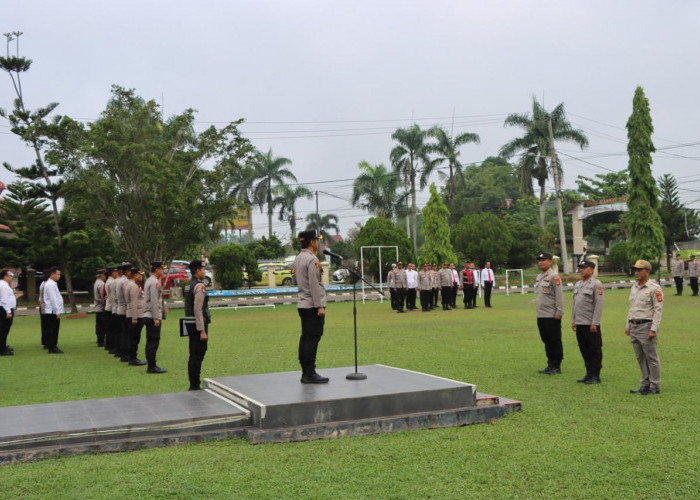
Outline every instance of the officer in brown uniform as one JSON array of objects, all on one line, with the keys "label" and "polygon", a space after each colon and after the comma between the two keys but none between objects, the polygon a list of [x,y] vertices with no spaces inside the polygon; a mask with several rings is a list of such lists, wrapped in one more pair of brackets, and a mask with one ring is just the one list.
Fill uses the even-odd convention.
[{"label": "officer in brown uniform", "polygon": [[698,296],[698,280],[699,268],[698,263],[695,259],[694,253],[690,258],[687,264],[688,268],[688,272],[691,290],[692,290],[692,296]]},{"label": "officer in brown uniform", "polygon": [[427,263],[423,263],[422,269],[418,274],[418,291],[420,296],[421,312],[429,312],[431,309],[432,292],[431,287],[431,272]]},{"label": "officer in brown uniform", "polygon": [[298,298],[297,307],[301,322],[301,333],[298,351],[298,356],[302,371],[301,383],[308,384],[316,384],[327,383],[329,379],[318,374],[315,369],[318,345],[323,334],[326,313],[325,309],[326,301],[325,289],[322,283],[322,270],[320,262],[316,255],[321,235],[317,235],[315,230],[308,230],[298,234],[302,249],[295,259],[293,266],[298,285]]},{"label": "officer in brown uniform", "polygon": [[168,370],[157,366],[156,357],[161,335],[161,323],[163,319],[163,311],[162,288],[161,280],[163,273],[163,266],[162,262],[151,262],[150,267],[150,275],[144,286],[145,303],[144,314],[144,322],[146,329],[146,359],[148,366],[147,373],[156,374],[162,374]]},{"label": "officer in brown uniform", "polygon": [[93,286],[93,295],[95,307],[95,313],[96,317],[95,322],[95,326],[96,342],[98,347],[104,347],[107,327],[106,321],[105,306],[106,301],[105,286],[107,272],[106,269],[99,269],[97,272],[97,276]]},{"label": "officer in brown uniform", "polygon": [[208,349],[209,331],[209,325],[212,321],[208,305],[208,297],[206,293],[205,274],[205,266],[201,260],[194,260],[188,263],[192,278],[185,292],[185,315],[190,318],[194,318],[194,325],[188,325],[189,354],[188,365],[189,391],[201,390],[201,369],[204,357]]},{"label": "officer in brown uniform", "polygon": [[386,281],[389,288],[390,294],[390,301],[392,310],[397,310],[396,285],[395,279],[396,269],[396,265],[395,263],[391,265],[391,270],[388,272]]},{"label": "officer in brown uniform", "polygon": [[683,288],[683,284],[685,268],[685,264],[680,254],[676,254],[676,259],[672,263],[672,272],[676,288],[676,296],[682,295]]},{"label": "officer in brown uniform", "polygon": [[538,370],[543,374],[561,374],[561,363],[563,359],[563,348],[561,338],[561,320],[563,316],[563,299],[561,278],[551,268],[553,255],[543,252],[538,255],[538,266],[542,272],[537,276],[535,287],[536,291],[537,323],[541,339],[544,344],[548,363],[546,369]]},{"label": "officer in brown uniform", "polygon": [[580,262],[578,266],[582,279],[574,284],[573,297],[573,304],[571,326],[576,335],[579,347],[586,369],[586,375],[576,381],[581,383],[592,384],[600,383],[600,371],[602,367],[602,344],[601,319],[604,303],[604,288],[601,282],[593,277],[595,263],[585,260]]},{"label": "officer in brown uniform", "polygon": [[104,288],[105,294],[105,326],[106,330],[105,341],[105,349],[111,354],[115,354],[115,330],[114,311],[115,305],[113,284],[117,275],[116,267],[107,267],[107,277]]},{"label": "officer in brown uniform", "polygon": [[440,279],[439,274],[436,262],[429,265],[431,280],[431,295],[430,308],[433,309],[437,308],[439,291],[440,285]]},{"label": "officer in brown uniform", "polygon": [[142,289],[143,279],[143,274],[138,268],[134,267],[131,270],[131,278],[124,286],[123,292],[126,299],[127,348],[126,356],[128,359],[128,364],[132,366],[141,366],[146,365],[146,362],[137,358],[137,354],[144,322],[145,297]]},{"label": "officer in brown uniform", "polygon": [[406,296],[407,288],[407,281],[406,272],[401,261],[397,263],[397,268],[395,272],[396,305],[398,313],[405,313],[404,308]]},{"label": "officer in brown uniform", "polygon": [[450,310],[451,308],[452,286],[453,282],[453,278],[451,270],[446,266],[448,266],[446,262],[442,262],[442,267],[439,273],[440,292],[442,297],[442,301],[441,301],[443,310]]},{"label": "officer in brown uniform", "polygon": [[663,310],[663,291],[658,284],[649,279],[652,267],[648,261],[638,259],[633,266],[636,280],[630,291],[629,310],[625,332],[630,338],[642,374],[640,387],[629,392],[645,395],[660,393],[660,363],[657,351],[658,332]]}]

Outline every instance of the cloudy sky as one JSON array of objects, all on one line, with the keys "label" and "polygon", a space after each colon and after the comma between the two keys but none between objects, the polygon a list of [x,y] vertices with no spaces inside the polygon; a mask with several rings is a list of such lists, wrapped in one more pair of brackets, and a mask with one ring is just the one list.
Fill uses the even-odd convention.
[{"label": "cloudy sky", "polygon": [[[350,205],[351,186],[360,160],[388,164],[392,133],[397,127],[442,125],[456,133],[473,132],[481,135],[481,144],[464,146],[462,163],[480,162],[520,132],[502,125],[506,114],[529,111],[534,95],[549,109],[564,101],[570,121],[589,135],[590,147],[582,152],[570,143],[557,146],[565,163],[565,187],[573,187],[576,176],[618,171],[626,167],[626,126],[636,85],[642,85],[650,101],[655,129],[654,175],[674,174],[682,185],[681,197],[691,207],[700,208],[700,67],[700,2],[689,0],[666,2],[637,0],[599,1],[352,0],[262,0],[156,1],[0,0],[0,32],[22,30],[20,52],[35,62],[23,81],[26,102],[31,108],[59,101],[59,112],[79,119],[94,120],[104,108],[112,84],[133,88],[142,96],[162,103],[166,116],[195,107],[201,128],[245,118],[244,132],[257,148],[290,158],[298,181],[319,192],[320,212],[338,214],[343,232],[368,216]],[[6,122],[0,122],[0,159],[16,166],[32,161],[31,153],[10,133]],[[9,77],[0,74],[0,107],[10,108],[14,96]],[[266,217],[256,212],[255,234],[266,234]],[[283,238],[289,236],[287,224],[276,221],[275,232]],[[300,205],[301,216],[315,210],[313,201]],[[14,180],[6,170],[0,169],[0,181]],[[424,191],[417,197],[421,206],[428,198]]]}]

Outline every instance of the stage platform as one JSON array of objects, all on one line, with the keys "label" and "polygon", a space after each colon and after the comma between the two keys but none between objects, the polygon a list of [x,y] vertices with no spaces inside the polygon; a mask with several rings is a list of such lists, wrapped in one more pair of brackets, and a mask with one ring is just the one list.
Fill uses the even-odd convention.
[{"label": "stage platform", "polygon": [[127,451],[144,447],[166,446],[186,442],[244,436],[252,443],[283,442],[362,435],[430,428],[460,426],[492,420],[522,408],[519,401],[478,393],[474,385],[417,372],[381,365],[359,366],[359,371],[367,375],[367,380],[348,380],[344,377],[355,370],[349,367],[318,370],[332,380],[326,385],[301,384],[299,371],[205,379],[205,390],[165,394],[53,403],[0,408],[0,463],[4,464],[75,453]]}]

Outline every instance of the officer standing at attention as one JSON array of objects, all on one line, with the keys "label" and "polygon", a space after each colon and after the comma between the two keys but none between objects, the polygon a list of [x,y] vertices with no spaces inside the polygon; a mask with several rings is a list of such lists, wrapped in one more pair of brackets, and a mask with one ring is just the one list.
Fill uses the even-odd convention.
[{"label": "officer standing at attention", "polygon": [[420,296],[421,312],[429,312],[431,308],[432,293],[431,288],[431,277],[428,263],[424,263],[421,270],[418,274],[418,291]]},{"label": "officer standing at attention", "polygon": [[563,349],[561,337],[561,321],[563,314],[563,299],[561,278],[551,268],[553,255],[543,252],[538,255],[538,266],[541,272],[537,277],[535,286],[536,292],[536,301],[537,323],[541,339],[544,344],[548,363],[546,368],[538,371],[540,373],[549,375],[556,374],[561,374],[561,363],[563,359]]},{"label": "officer standing at attention", "polygon": [[97,272],[97,276],[93,286],[93,294],[95,305],[95,311],[96,315],[95,326],[96,341],[98,347],[104,347],[105,343],[106,331],[105,308],[105,284],[107,271],[104,269],[99,269]]},{"label": "officer standing at attention", "polygon": [[201,390],[200,384],[201,366],[208,347],[208,326],[211,320],[206,292],[206,286],[204,282],[205,274],[205,267],[201,260],[192,260],[189,265],[192,276],[190,283],[185,293],[185,312],[186,316],[195,318],[195,325],[194,329],[188,326],[189,348],[188,373],[190,385],[189,390]]},{"label": "officer standing at attention", "polygon": [[688,272],[691,290],[692,290],[692,296],[698,296],[698,274],[699,268],[698,263],[695,259],[695,255],[692,254],[688,263]]},{"label": "officer standing at attention", "polygon": [[399,261],[397,264],[397,268],[395,272],[396,305],[398,313],[404,313],[404,306],[406,299],[407,285],[407,281],[406,272],[403,268],[403,263]]},{"label": "officer standing at attention", "polygon": [[482,269],[481,274],[481,283],[484,293],[484,303],[486,308],[491,308],[491,297],[492,291],[495,281],[493,270],[491,268],[491,263],[486,260],[484,269]]},{"label": "officer standing at attention", "polygon": [[0,356],[10,356],[14,354],[13,349],[7,345],[7,339],[13,322],[16,305],[16,298],[11,286],[11,282],[14,275],[8,269],[0,271]]},{"label": "officer standing at attention", "polygon": [[298,284],[298,298],[297,307],[301,322],[301,333],[298,350],[298,356],[302,371],[301,383],[308,384],[316,384],[327,383],[329,379],[318,374],[315,369],[318,345],[323,334],[325,319],[326,294],[322,282],[322,268],[317,256],[319,240],[323,238],[312,229],[300,233],[299,238],[302,249],[295,259],[293,265]]},{"label": "officer standing at attention", "polygon": [[125,286],[124,292],[127,302],[126,314],[127,322],[127,352],[128,364],[131,366],[141,366],[146,365],[146,362],[138,359],[137,355],[142,331],[144,324],[145,298],[142,286],[143,282],[143,272],[134,266],[131,270],[131,278]]},{"label": "officer standing at attention", "polygon": [[406,291],[406,310],[411,311],[416,310],[416,298],[418,286],[418,273],[415,268],[415,263],[408,263],[407,269],[405,272],[407,286]]},{"label": "officer standing at attention", "polygon": [[440,285],[440,278],[436,263],[429,264],[431,284],[431,295],[430,308],[431,310],[437,308],[439,291]]},{"label": "officer standing at attention", "polygon": [[451,270],[447,267],[447,263],[443,261],[441,270],[439,271],[439,275],[441,291],[442,300],[441,301],[443,310],[450,310],[451,308],[452,283],[453,279]]},{"label": "officer standing at attention", "polygon": [[685,264],[679,252],[676,256],[676,260],[673,261],[672,266],[672,272],[675,283],[676,289],[676,296],[681,296],[683,289],[683,281],[685,269]]},{"label": "officer standing at attention", "polygon": [[147,373],[159,374],[166,373],[166,369],[157,366],[156,361],[156,356],[159,345],[161,330],[161,322],[163,318],[163,306],[161,280],[163,273],[163,267],[162,262],[152,262],[150,266],[150,275],[144,286],[145,303],[144,314],[144,323],[146,327],[146,360],[148,364]]},{"label": "officer standing at attention", "polygon": [[633,266],[636,282],[632,286],[630,291],[629,308],[625,333],[630,338],[642,375],[640,387],[629,392],[645,395],[660,393],[660,363],[657,351],[658,332],[663,310],[663,296],[662,287],[649,279],[652,267],[648,261],[638,259]]},{"label": "officer standing at attention", "polygon": [[122,274],[117,279],[114,284],[117,307],[118,323],[118,332],[117,345],[121,362],[128,362],[128,339],[126,310],[127,306],[126,295],[127,285],[131,278],[131,271],[134,266],[130,263],[123,263],[120,267]]},{"label": "officer standing at attention", "polygon": [[391,268],[387,275],[387,279],[386,281],[389,288],[390,294],[390,298],[391,306],[392,310],[397,310],[397,297],[395,277],[396,271],[396,264],[394,263]]},{"label": "officer standing at attention", "polygon": [[601,282],[593,277],[595,266],[593,262],[584,260],[580,262],[578,266],[582,279],[574,284],[573,297],[573,305],[571,325],[572,329],[576,334],[579,348],[583,358],[586,369],[586,375],[576,381],[588,384],[600,384],[600,371],[602,367],[602,333],[600,327],[604,301],[604,288]]},{"label": "officer standing at attention", "polygon": [[60,280],[61,272],[58,267],[53,267],[48,270],[49,277],[46,282],[43,292],[43,308],[45,319],[46,334],[45,336],[47,352],[50,354],[61,354],[64,352],[57,347],[60,325],[60,316],[64,311],[63,299],[58,288],[57,282]]},{"label": "officer standing at attention", "polygon": [[114,345],[114,317],[113,313],[114,305],[114,291],[113,286],[117,273],[115,267],[107,267],[107,278],[104,285],[105,297],[104,316],[105,314],[104,325],[106,334],[105,335],[105,349],[111,354],[115,354]]}]

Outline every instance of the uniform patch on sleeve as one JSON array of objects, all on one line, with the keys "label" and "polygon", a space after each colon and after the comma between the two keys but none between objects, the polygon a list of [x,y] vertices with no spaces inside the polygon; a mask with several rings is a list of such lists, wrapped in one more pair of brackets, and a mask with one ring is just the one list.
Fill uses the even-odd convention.
[{"label": "uniform patch on sleeve", "polygon": [[555,276],[554,278],[554,282],[556,286],[561,286],[561,280],[559,276]]},{"label": "uniform patch on sleeve", "polygon": [[603,295],[604,293],[604,286],[603,288],[602,286],[597,288],[598,295]]},{"label": "uniform patch on sleeve", "polygon": [[658,302],[663,302],[663,295],[661,290],[656,290],[655,293],[657,301]]},{"label": "uniform patch on sleeve", "polygon": [[321,267],[320,261],[316,260],[315,262],[314,260],[314,264],[317,269]]}]

